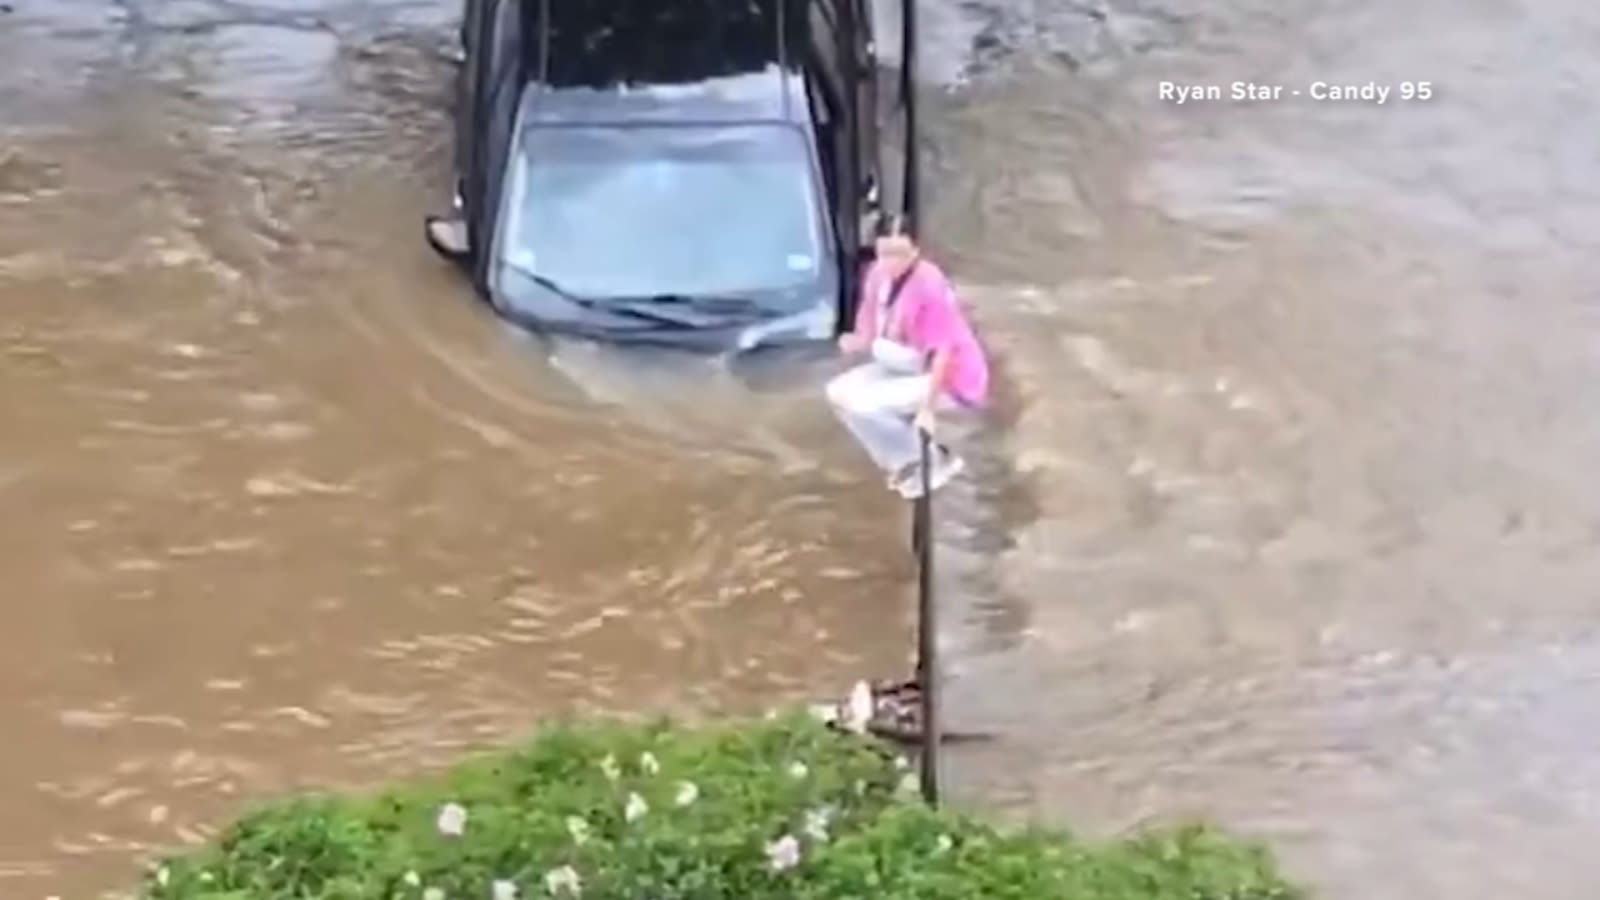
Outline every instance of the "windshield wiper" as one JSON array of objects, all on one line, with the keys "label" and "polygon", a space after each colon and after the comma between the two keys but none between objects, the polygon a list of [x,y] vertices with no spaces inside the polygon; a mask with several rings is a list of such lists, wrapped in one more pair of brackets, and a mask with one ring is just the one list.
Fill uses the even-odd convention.
[{"label": "windshield wiper", "polygon": [[704,295],[662,294],[646,298],[633,298],[634,302],[645,301],[657,303],[690,307],[708,312],[739,313],[751,311],[755,304],[749,298],[736,295]]},{"label": "windshield wiper", "polygon": [[685,313],[716,317],[718,323],[731,319],[762,318],[762,310],[760,304],[749,296],[730,294],[700,294],[662,293],[662,294],[628,296],[606,300],[607,305],[616,304],[631,309],[677,310]]},{"label": "windshield wiper", "polygon": [[502,264],[527,280],[576,305],[594,312],[620,314],[649,323],[680,328],[691,328],[700,327],[701,323],[688,321],[676,316],[654,314],[647,309],[628,305],[620,305],[608,300],[598,300],[579,296],[570,292],[548,277],[532,271],[508,260],[502,260]]},{"label": "windshield wiper", "polygon": [[587,308],[595,308],[595,302],[573,294],[548,277],[528,269],[512,261],[502,259],[501,264],[510,269],[523,278],[553,293],[566,300]]}]

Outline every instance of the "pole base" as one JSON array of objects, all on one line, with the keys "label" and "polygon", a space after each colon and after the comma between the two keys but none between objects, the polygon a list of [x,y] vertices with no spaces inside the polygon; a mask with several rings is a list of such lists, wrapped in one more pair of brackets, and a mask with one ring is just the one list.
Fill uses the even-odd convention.
[{"label": "pole base", "polygon": [[[887,742],[906,747],[922,746],[926,740],[922,721],[922,689],[917,679],[913,677],[894,681],[883,680],[868,683],[872,702],[872,714],[865,724],[865,732]],[[822,704],[813,707],[818,717],[839,730],[848,730],[844,724],[847,712],[843,704]],[[993,734],[944,728],[940,737],[940,744],[958,743],[993,739]]]}]

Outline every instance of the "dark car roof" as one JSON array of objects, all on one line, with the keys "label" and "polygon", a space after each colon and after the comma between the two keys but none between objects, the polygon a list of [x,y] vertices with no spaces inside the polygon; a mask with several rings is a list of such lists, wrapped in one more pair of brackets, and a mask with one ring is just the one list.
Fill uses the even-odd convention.
[{"label": "dark car roof", "polygon": [[778,121],[803,124],[811,120],[803,74],[775,63],[760,70],[685,83],[616,85],[600,88],[582,86],[558,87],[535,83],[529,85],[523,120],[530,124],[592,124],[731,123],[766,121]]}]

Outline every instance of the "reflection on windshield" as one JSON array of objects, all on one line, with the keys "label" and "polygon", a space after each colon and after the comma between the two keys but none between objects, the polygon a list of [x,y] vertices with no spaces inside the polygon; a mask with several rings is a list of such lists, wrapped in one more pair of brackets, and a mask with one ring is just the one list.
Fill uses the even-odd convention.
[{"label": "reflection on windshield", "polygon": [[802,133],[783,125],[653,127],[535,127],[524,131],[513,164],[497,255],[507,264],[541,276],[575,296],[598,299],[657,296],[752,296],[816,286],[824,277],[826,265],[811,167]]}]

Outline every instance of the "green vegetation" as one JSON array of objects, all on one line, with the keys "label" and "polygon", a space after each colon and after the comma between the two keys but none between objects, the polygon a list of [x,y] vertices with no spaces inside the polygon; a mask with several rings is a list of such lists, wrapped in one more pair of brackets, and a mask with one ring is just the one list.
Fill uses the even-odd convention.
[{"label": "green vegetation", "polygon": [[504,900],[553,896],[610,900],[1051,900],[1295,900],[1305,895],[1279,878],[1266,854],[1198,826],[1095,845],[1047,831],[1005,832],[953,811],[932,811],[918,803],[907,767],[866,740],[843,735],[801,717],[700,729],[613,725],[553,729],[523,748],[486,756],[374,797],[302,799],[250,814],[223,834],[214,845],[167,861],[151,873],[140,896],[160,900]]}]

